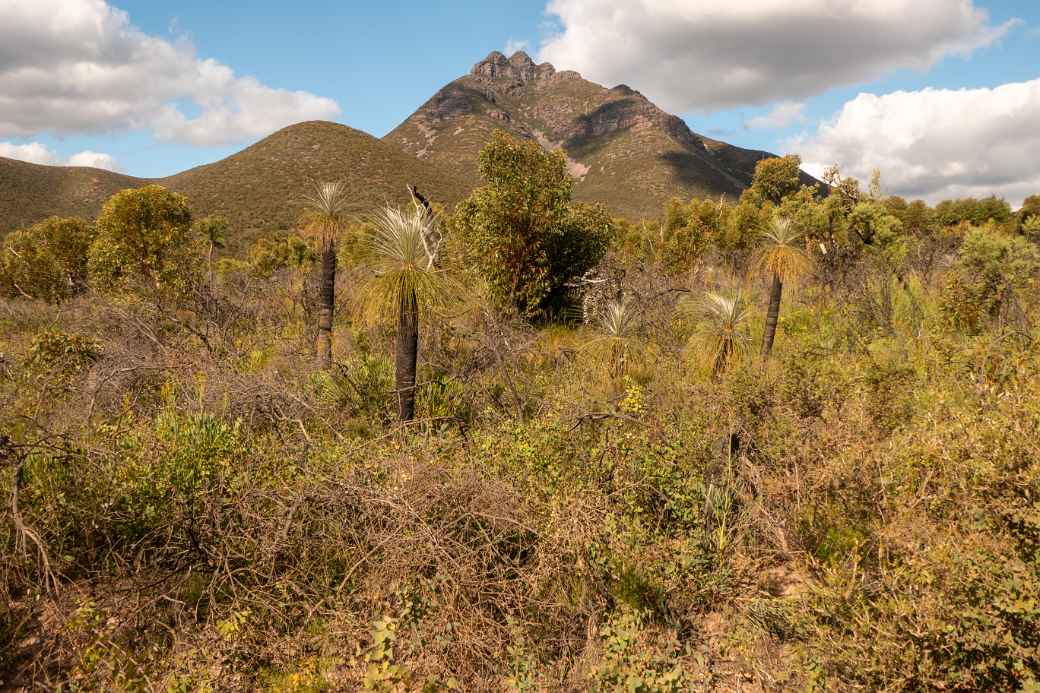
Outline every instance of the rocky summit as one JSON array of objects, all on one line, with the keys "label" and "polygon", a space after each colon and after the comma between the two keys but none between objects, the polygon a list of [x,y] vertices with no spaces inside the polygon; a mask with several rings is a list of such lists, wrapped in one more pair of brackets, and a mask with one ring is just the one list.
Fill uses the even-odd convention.
[{"label": "rocky summit", "polygon": [[536,64],[524,51],[507,57],[496,50],[472,67],[470,73],[449,83],[383,139],[422,159],[449,165],[473,186],[479,184],[477,165],[479,152],[494,130],[501,129],[565,153],[576,183],[575,194],[578,199],[603,202],[615,213],[632,217],[655,216],[670,197],[737,195],[749,184],[757,161],[771,155],[765,152],[743,149],[693,133],[683,120],[662,110],[636,90],[624,84],[607,89],[572,71],[558,71],[549,63]]}]

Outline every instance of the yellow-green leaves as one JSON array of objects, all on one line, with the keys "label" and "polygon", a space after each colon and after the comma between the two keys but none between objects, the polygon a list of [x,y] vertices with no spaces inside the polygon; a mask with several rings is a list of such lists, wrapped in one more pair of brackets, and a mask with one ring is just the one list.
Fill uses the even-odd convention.
[{"label": "yellow-green leaves", "polygon": [[95,235],[94,226],[82,219],[52,217],[23,230],[16,231],[8,235],[0,246],[0,292],[7,295],[29,297],[57,303],[83,291],[86,287],[87,271],[86,253]]},{"label": "yellow-green leaves", "polygon": [[187,198],[157,185],[127,190],[116,194],[106,202],[97,223],[98,236],[90,248],[88,262],[91,284],[95,289],[111,292],[121,292],[137,290],[183,293],[196,283],[202,267],[201,250],[193,233]]}]

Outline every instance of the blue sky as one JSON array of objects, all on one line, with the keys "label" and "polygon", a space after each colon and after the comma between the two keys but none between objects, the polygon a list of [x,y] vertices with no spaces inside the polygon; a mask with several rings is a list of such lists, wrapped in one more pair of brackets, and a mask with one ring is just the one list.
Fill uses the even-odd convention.
[{"label": "blue sky", "polygon": [[[183,85],[159,90],[160,80],[138,79],[148,104],[134,104],[133,88],[114,91],[112,85],[64,85],[101,114],[82,124],[66,122],[58,109],[37,121],[0,97],[0,154],[46,150],[42,163],[63,163],[84,150],[135,176],[162,176],[223,157],[262,137],[268,121],[240,123],[223,113],[221,135],[194,121],[225,88],[249,89],[235,81],[246,76],[279,93],[229,99],[231,111],[248,102],[285,120],[319,114],[381,137],[445,84],[491,51],[522,44],[534,56],[552,57],[559,69],[573,68],[600,82],[624,81],[685,118],[693,130],[743,146],[783,153],[804,148],[808,166],[830,160],[861,176],[873,162],[894,168],[893,187],[924,196],[969,193],[988,188],[1013,199],[1040,179],[1040,172],[1021,161],[1012,177],[996,169],[973,180],[962,175],[921,175],[905,181],[902,171],[912,169],[958,170],[978,154],[968,150],[955,162],[935,154],[949,146],[922,138],[899,150],[868,151],[882,134],[853,131],[866,118],[896,135],[918,132],[929,124],[913,121],[913,112],[932,109],[941,114],[980,100],[929,96],[928,90],[993,89],[1040,80],[1040,3],[1035,0],[975,0],[966,16],[962,0],[864,0],[867,15],[812,21],[836,10],[833,0],[747,0],[748,10],[735,10],[720,0],[552,0],[518,0],[507,4],[463,1],[437,4],[409,2],[245,2],[119,0],[33,0],[39,4],[81,5],[76,21],[57,29],[45,26],[50,16],[25,9],[27,0],[0,0],[0,20],[24,38],[13,57],[0,50],[0,89],[6,69],[63,69],[33,65],[35,41],[59,40],[85,47],[69,54],[69,66],[85,60],[99,42],[115,56],[166,44],[175,55],[155,59],[158,73],[175,62],[178,80],[191,79],[190,61],[215,61],[235,75],[199,92]],[[1002,123],[1022,120],[1039,107],[1029,87],[1026,96],[1007,93],[1008,107],[988,115],[996,125],[979,122],[978,132],[990,133]],[[741,72],[721,73],[714,66],[759,49],[759,63],[739,66],[764,72],[762,81],[737,90]],[[85,29],[99,12],[113,28],[102,36]],[[915,96],[868,103],[856,97],[863,92],[880,97],[902,91]],[[841,65],[843,41],[855,47],[857,65]],[[778,104],[786,102],[788,117],[767,118]],[[179,120],[158,113],[163,104],[182,113]],[[708,50],[712,32],[731,38]],[[605,37],[616,31],[625,37],[621,46]],[[309,93],[299,104],[286,95],[300,91]],[[915,161],[910,151],[933,152]],[[932,53],[912,54],[920,44]],[[130,30],[137,38],[113,37]],[[797,71],[804,79],[784,81]],[[271,129],[283,123],[271,115]],[[22,104],[38,97],[28,92]]]}]

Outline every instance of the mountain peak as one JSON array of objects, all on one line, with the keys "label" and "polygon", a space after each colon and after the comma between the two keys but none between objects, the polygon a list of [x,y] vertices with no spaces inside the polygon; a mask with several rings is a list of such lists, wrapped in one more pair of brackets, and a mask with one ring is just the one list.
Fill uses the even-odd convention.
[{"label": "mountain peak", "polygon": [[491,81],[505,81],[525,83],[538,79],[550,77],[556,72],[554,67],[548,63],[536,64],[530,56],[524,51],[517,51],[509,58],[499,51],[492,51],[485,59],[475,64],[471,71],[471,75]]}]

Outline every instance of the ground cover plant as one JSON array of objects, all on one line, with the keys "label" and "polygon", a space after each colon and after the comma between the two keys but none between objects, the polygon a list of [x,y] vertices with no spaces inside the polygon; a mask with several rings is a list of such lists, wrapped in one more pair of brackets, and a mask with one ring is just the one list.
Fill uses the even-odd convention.
[{"label": "ground cover plant", "polygon": [[1040,262],[1033,204],[1016,213],[992,200],[962,200],[936,206],[900,200],[831,171],[829,192],[802,187],[791,161],[762,162],[757,181],[740,200],[675,200],[656,219],[632,223],[570,201],[562,160],[499,136],[483,157],[487,184],[451,210],[413,190],[413,205],[299,219],[298,230],[237,248],[226,221],[191,219],[184,197],[155,186],[115,194],[96,222],[59,218],[6,236],[0,248],[0,495],[0,688],[83,690],[1034,690],[1040,683]]}]

